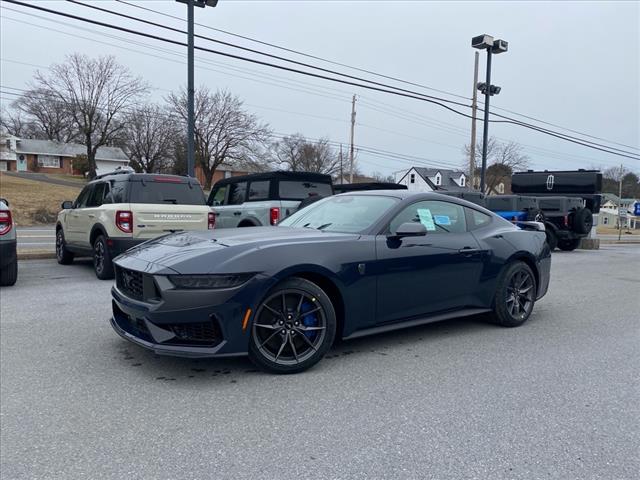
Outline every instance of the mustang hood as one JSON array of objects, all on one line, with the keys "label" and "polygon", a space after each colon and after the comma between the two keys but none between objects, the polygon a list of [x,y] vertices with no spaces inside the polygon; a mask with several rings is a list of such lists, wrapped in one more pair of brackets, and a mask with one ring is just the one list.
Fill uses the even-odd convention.
[{"label": "mustang hood", "polygon": [[134,268],[134,264],[139,265],[141,261],[163,266],[179,273],[195,274],[216,271],[224,271],[226,265],[229,272],[234,272],[233,266],[229,264],[235,259],[276,246],[310,244],[310,255],[315,242],[350,240],[358,238],[358,234],[349,234],[319,231],[314,229],[281,227],[248,227],[242,228],[175,233],[151,240],[129,250],[116,259],[117,264]]}]

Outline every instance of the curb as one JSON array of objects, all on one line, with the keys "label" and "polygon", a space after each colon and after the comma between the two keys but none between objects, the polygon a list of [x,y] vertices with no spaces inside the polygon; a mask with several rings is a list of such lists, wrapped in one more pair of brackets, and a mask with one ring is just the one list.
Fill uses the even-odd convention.
[{"label": "curb", "polygon": [[17,256],[18,260],[46,259],[55,259],[56,257],[55,252],[47,251],[18,251]]},{"label": "curb", "polygon": [[600,240],[601,245],[602,244],[606,244],[627,245],[638,245],[640,244],[640,240],[634,240],[621,240],[620,241],[616,240]]}]

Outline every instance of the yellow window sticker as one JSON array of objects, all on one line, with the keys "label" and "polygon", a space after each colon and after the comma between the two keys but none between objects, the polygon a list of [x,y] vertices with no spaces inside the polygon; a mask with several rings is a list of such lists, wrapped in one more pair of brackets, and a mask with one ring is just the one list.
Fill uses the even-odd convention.
[{"label": "yellow window sticker", "polygon": [[417,211],[420,221],[425,227],[429,231],[435,231],[436,227],[434,222],[433,217],[429,209],[419,208]]}]

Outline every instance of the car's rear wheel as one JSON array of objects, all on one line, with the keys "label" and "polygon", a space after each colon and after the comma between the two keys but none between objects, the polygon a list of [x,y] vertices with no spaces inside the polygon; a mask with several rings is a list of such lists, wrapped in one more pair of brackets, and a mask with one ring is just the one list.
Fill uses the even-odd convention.
[{"label": "car's rear wheel", "polygon": [[581,238],[576,238],[578,239],[559,240],[558,243],[558,248],[563,251],[571,251],[575,250],[579,246],[581,242]]},{"label": "car's rear wheel", "polygon": [[547,226],[545,232],[547,244],[548,244],[551,251],[555,250],[558,244],[558,240],[557,236],[553,230],[552,230]]},{"label": "car's rear wheel", "polygon": [[62,228],[59,228],[56,233],[56,258],[58,263],[63,265],[67,265],[72,263],[74,258],[74,254],[67,249],[63,231]]},{"label": "car's rear wheel", "polygon": [[99,235],[94,242],[93,251],[93,257],[94,269],[97,277],[102,280],[106,280],[114,278],[114,270],[110,253],[107,244],[106,239],[103,235]]},{"label": "car's rear wheel", "polygon": [[249,358],[262,370],[274,373],[295,373],[303,371],[314,365],[324,356],[331,346],[336,332],[336,315],[331,301],[324,291],[314,283],[302,278],[292,278],[283,282],[270,291],[257,309],[253,322],[249,347]]},{"label": "car's rear wheel", "polygon": [[496,292],[494,300],[494,319],[497,324],[507,327],[515,327],[523,324],[529,317],[533,309],[535,302],[537,289],[535,276],[529,266],[525,263],[521,261],[516,261],[508,265],[501,275]]},{"label": "car's rear wheel", "polygon": [[574,213],[573,224],[575,231],[580,234],[587,234],[591,231],[593,224],[593,214],[589,209],[585,208],[580,208]]},{"label": "car's rear wheel", "polygon": [[11,286],[15,284],[17,280],[18,270],[17,259],[14,259],[14,261],[7,265],[6,268],[0,270],[0,286]]}]

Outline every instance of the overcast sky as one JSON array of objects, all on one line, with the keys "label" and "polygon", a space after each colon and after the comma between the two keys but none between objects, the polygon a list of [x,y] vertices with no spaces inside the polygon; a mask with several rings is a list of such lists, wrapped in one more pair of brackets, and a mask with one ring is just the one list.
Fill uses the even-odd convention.
[{"label": "overcast sky", "polygon": [[[502,87],[500,95],[492,97],[491,104],[638,149],[640,145],[640,15],[639,2],[516,2],[282,1],[242,1],[220,0],[216,8],[196,9],[196,22],[467,97],[472,95],[474,49],[469,45],[471,37],[484,32],[509,41],[509,52],[494,57],[491,82]],[[463,145],[469,142],[470,121],[432,104],[315,79],[196,51],[196,83],[229,90],[244,100],[246,108],[271,125],[275,133],[300,133],[313,139],[325,136],[348,145],[351,96],[357,94],[356,144],[417,158],[410,161],[358,152],[358,164],[365,173],[377,171],[387,174],[412,166],[461,166],[464,160]],[[111,54],[154,87],[150,99],[161,102],[164,95],[186,83],[186,54],[183,48],[1,2],[1,64],[2,104],[8,104],[14,97],[5,93],[24,88],[37,68],[44,68],[75,51],[93,56]],[[621,164],[640,172],[640,160],[627,159],[579,146],[516,126],[491,123],[489,134],[523,144],[533,169],[571,169]],[[50,0],[33,3],[181,41],[185,37],[67,2]],[[196,33],[359,75],[360,73],[262,46],[197,26]],[[91,4],[184,29],[186,22],[142,11],[119,2],[103,0]],[[186,18],[186,6],[173,0],[133,2],[167,14]],[[403,87],[468,103],[457,97],[405,85]],[[237,53],[234,49],[199,40],[195,44]],[[486,55],[481,52],[480,77],[484,77]]]}]

